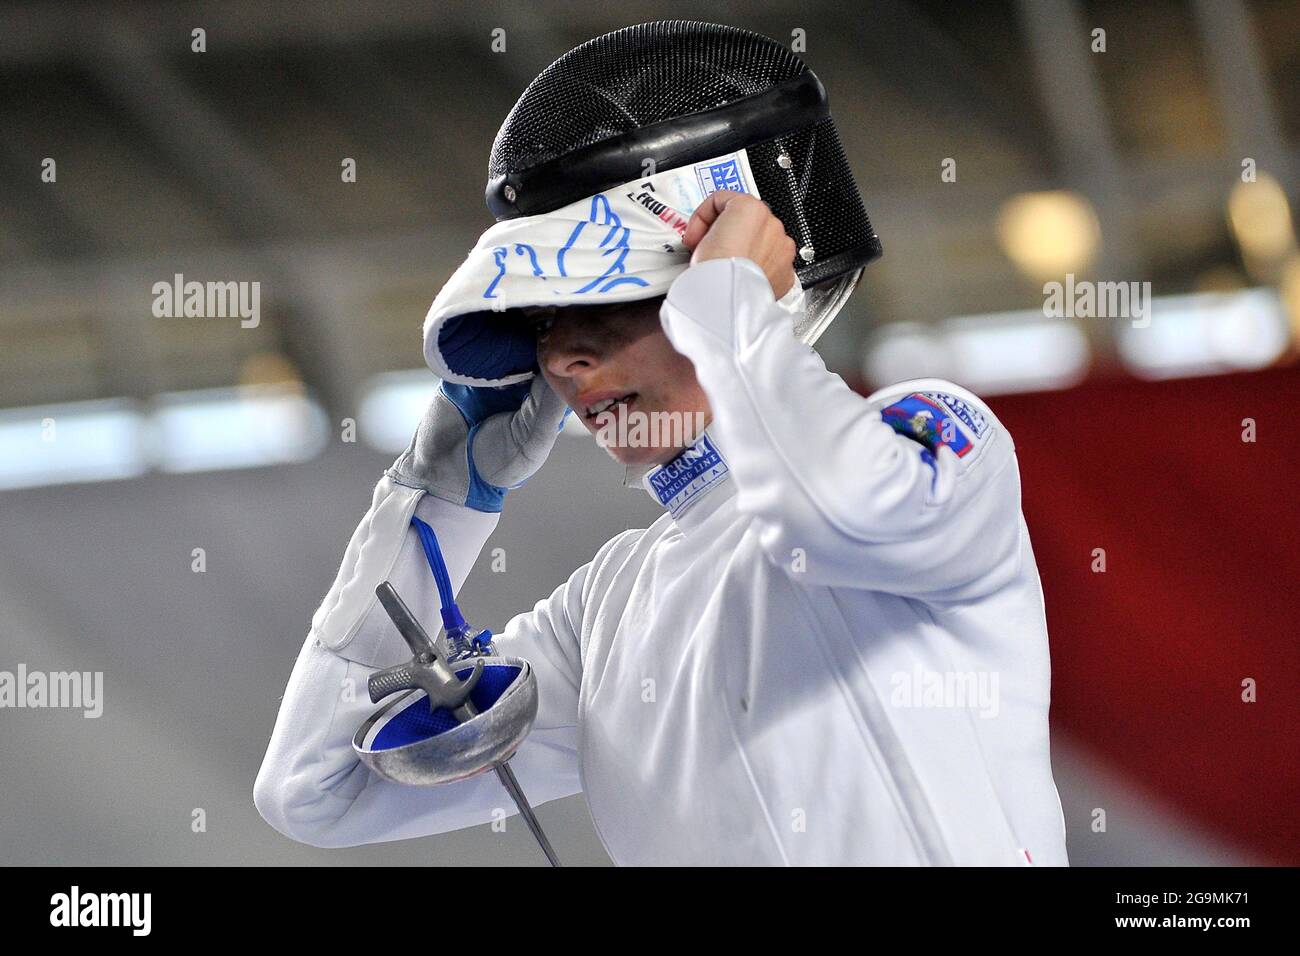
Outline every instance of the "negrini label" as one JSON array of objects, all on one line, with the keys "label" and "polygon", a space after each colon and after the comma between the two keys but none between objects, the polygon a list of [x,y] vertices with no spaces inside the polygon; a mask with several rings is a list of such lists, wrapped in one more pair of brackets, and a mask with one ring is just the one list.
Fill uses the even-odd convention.
[{"label": "negrini label", "polygon": [[729,468],[717,449],[707,436],[702,436],[696,443],[664,466],[647,476],[649,486],[660,502],[675,518],[685,506],[724,479],[729,473]]}]

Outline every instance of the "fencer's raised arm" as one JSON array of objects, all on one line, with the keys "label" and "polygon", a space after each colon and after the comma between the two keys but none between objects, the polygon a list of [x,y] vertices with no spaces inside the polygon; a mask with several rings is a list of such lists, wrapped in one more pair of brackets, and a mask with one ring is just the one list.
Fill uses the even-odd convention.
[{"label": "fencer's raised arm", "polygon": [[815,352],[791,335],[789,314],[777,306],[764,271],[746,258],[699,261],[674,281],[661,312],[663,327],[674,347],[691,359],[714,414],[710,429],[725,450],[737,486],[738,506],[756,519],[763,548],[773,562],[811,583],[879,590],[941,602],[979,597],[1014,579],[1021,557],[1019,476],[1011,437],[979,399],[952,383],[930,380],[903,383],[864,399],[828,370]]},{"label": "fencer's raised arm", "polygon": [[[408,658],[409,651],[374,595],[375,586],[389,579],[430,634],[439,631],[439,597],[410,517],[419,516],[438,534],[454,591],[459,589],[496,523],[504,490],[523,481],[545,458],[562,415],[540,383],[514,390],[515,409],[502,406],[504,395],[474,396],[447,386],[432,403],[410,448],[377,485],[370,508],[353,535],[335,581],[316,614],[293,669],[265,757],[254,786],[254,802],[265,820],[288,837],[318,846],[343,846],[415,837],[481,823],[516,810],[491,773],[429,790],[380,780],[361,764],[352,748],[353,734],[374,708],[366,692],[370,673]],[[512,619],[499,641],[532,663],[539,685],[539,712],[533,730],[511,763],[534,804],[574,793],[579,789],[576,760],[577,644],[574,622],[580,620],[584,567],[532,611]],[[475,426],[498,414],[520,426],[497,430],[521,448],[485,441],[486,451],[471,445]]]}]

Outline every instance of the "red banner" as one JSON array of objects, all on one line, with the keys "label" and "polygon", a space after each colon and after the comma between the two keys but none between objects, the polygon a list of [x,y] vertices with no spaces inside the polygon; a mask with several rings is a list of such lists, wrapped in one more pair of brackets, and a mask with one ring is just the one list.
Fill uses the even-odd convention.
[{"label": "red banner", "polygon": [[[1300,463],[1300,372],[1284,370],[1146,384],[1135,380],[1092,382],[1070,391],[994,398],[989,403],[1015,438],[1023,480],[1023,503],[1045,591],[1053,664],[1052,726],[1091,747],[1134,782],[1202,824],[1271,861],[1300,864],[1300,496],[1295,485]],[[1096,549],[1104,550],[1105,572],[1094,571]],[[1243,702],[1247,682],[1254,682],[1256,702]],[[1247,418],[1254,422],[1254,442],[1243,441]]]}]

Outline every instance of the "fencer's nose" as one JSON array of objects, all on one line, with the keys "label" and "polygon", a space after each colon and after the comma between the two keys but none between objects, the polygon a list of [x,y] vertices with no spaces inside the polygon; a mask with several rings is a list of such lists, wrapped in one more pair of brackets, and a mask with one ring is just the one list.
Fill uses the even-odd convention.
[{"label": "fencer's nose", "polygon": [[539,362],[544,369],[553,376],[571,378],[589,373],[599,368],[602,360],[595,337],[583,328],[583,323],[573,320],[557,319],[538,346]]}]

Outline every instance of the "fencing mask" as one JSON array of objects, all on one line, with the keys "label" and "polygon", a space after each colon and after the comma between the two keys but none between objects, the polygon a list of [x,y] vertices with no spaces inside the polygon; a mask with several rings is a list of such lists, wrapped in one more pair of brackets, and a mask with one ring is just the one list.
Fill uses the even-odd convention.
[{"label": "fencing mask", "polygon": [[707,194],[723,189],[754,194],[768,205],[795,241],[797,284],[781,302],[792,312],[794,334],[811,345],[852,293],[863,267],[882,253],[838,138],[821,81],[794,53],[765,36],[723,25],[675,20],[634,25],[591,40],[560,57],[528,86],[499,129],[488,164],[487,206],[496,219],[434,301],[424,325],[425,358],[436,375],[466,385],[502,385],[529,380],[537,370],[535,332],[520,310],[528,306],[600,304],[661,296],[688,264],[690,253],[680,240],[691,214]]}]

